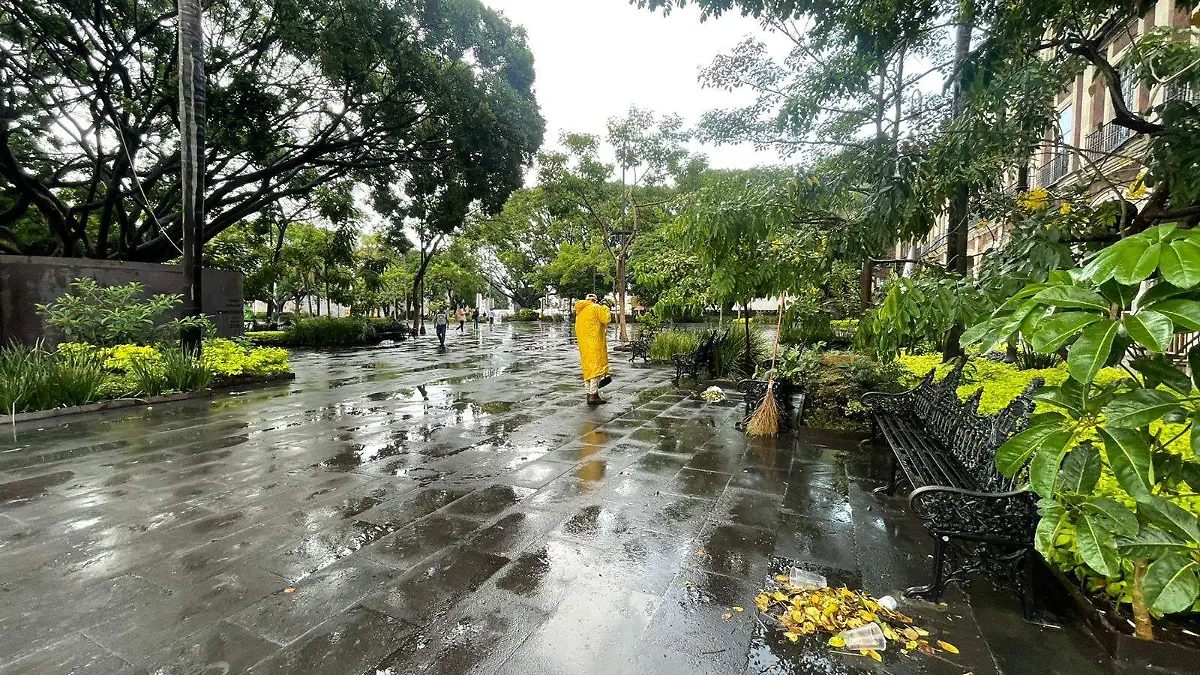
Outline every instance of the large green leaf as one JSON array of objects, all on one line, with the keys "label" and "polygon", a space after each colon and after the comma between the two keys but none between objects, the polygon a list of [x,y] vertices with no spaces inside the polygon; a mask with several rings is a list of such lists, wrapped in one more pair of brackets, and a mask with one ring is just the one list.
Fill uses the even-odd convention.
[{"label": "large green leaf", "polygon": [[1034,397],[1036,401],[1048,403],[1060,407],[1069,412],[1077,416],[1083,413],[1084,405],[1084,401],[1072,391],[1063,387],[1047,386],[1038,390]]},{"label": "large green leaf", "polygon": [[1157,389],[1136,389],[1120,395],[1112,400],[1104,409],[1108,427],[1134,428],[1146,426],[1173,411],[1181,409],[1179,400],[1175,394]]},{"label": "large green leaf", "polygon": [[1081,329],[1102,319],[1102,315],[1094,313],[1075,311],[1069,311],[1052,315],[1038,322],[1035,332],[1030,336],[1030,342],[1035,351],[1042,353],[1054,353],[1069,341],[1078,336]]},{"label": "large green leaf", "polygon": [[1200,544],[1200,518],[1177,505],[1159,496],[1152,496],[1139,500],[1138,510],[1145,518],[1167,532],[1199,546]]},{"label": "large green leaf", "polygon": [[1191,608],[1200,592],[1200,579],[1196,578],[1200,570],[1200,564],[1189,557],[1176,553],[1157,560],[1149,566],[1143,581],[1143,593],[1146,601],[1152,609],[1167,614],[1185,611]]},{"label": "large green leaf", "polygon": [[[1132,367],[1143,375],[1146,379],[1146,387],[1152,389],[1162,384],[1183,395],[1189,395],[1192,390],[1192,381],[1187,374],[1161,356],[1153,357],[1139,357],[1131,362]],[[1191,366],[1193,373],[1200,377],[1196,370],[1200,365],[1200,361],[1195,365]]]},{"label": "large green leaf", "polygon": [[1128,309],[1137,295],[1140,289],[1140,285],[1128,285],[1119,283],[1115,280],[1111,280],[1106,282],[1099,287],[1100,293],[1108,300],[1123,309]]},{"label": "large green leaf", "polygon": [[1039,510],[1040,518],[1035,533],[1035,548],[1045,556],[1053,547],[1053,543],[1063,524],[1066,513],[1066,509],[1053,500],[1044,499],[1039,502]]},{"label": "large green leaf", "polygon": [[1029,459],[1046,440],[1056,433],[1065,433],[1057,423],[1038,426],[1033,426],[1009,438],[998,450],[996,456],[996,463],[998,471],[1004,476],[1012,477],[1027,463]]},{"label": "large green leaf", "polygon": [[1160,558],[1174,552],[1185,552],[1189,551],[1188,543],[1183,540],[1159,529],[1151,527],[1144,527],[1132,537],[1125,537],[1118,540],[1118,549],[1121,554],[1130,558],[1140,558],[1151,559]]},{"label": "large green leaf", "polygon": [[1159,263],[1160,269],[1165,279],[1170,283],[1181,288],[1190,288],[1200,283],[1200,247],[1193,242],[1185,239],[1176,239],[1163,247]]},{"label": "large green leaf", "polygon": [[1076,342],[1071,347],[1068,354],[1068,370],[1072,378],[1084,384],[1090,384],[1108,359],[1119,327],[1119,323],[1105,319],[1087,327]]},{"label": "large green leaf", "polygon": [[1091,497],[1086,504],[1093,511],[1104,516],[1104,525],[1114,534],[1129,537],[1137,534],[1139,526],[1136,515],[1125,506],[1108,497]]},{"label": "large green leaf", "polygon": [[1145,309],[1150,309],[1164,315],[1172,321],[1175,326],[1191,331],[1200,330],[1200,302],[1184,299],[1174,298],[1147,305]]},{"label": "large green leaf", "polygon": [[1119,270],[1125,272],[1126,277],[1132,274],[1138,263],[1143,253],[1151,244],[1149,240],[1139,237],[1130,237],[1122,240],[1095,255],[1089,263],[1082,269],[1082,276],[1096,284],[1101,284],[1113,277]]},{"label": "large green leaf", "polygon": [[1056,490],[1077,494],[1088,494],[1095,488],[1102,471],[1102,458],[1098,449],[1092,443],[1083,443],[1068,453],[1061,466],[1058,474]]},{"label": "large green leaf", "polygon": [[1131,268],[1119,267],[1115,270],[1114,279],[1121,284],[1136,284],[1150,277],[1158,267],[1160,258],[1161,244],[1155,242],[1146,247],[1142,252],[1138,260]]},{"label": "large green leaf", "polygon": [[[1006,317],[998,317],[981,322],[975,324],[966,329],[960,339],[960,345],[964,347],[969,346],[978,342],[1005,327],[1009,322]],[[989,341],[994,342],[1006,336],[1002,336],[996,337],[991,337]],[[985,351],[989,345],[985,345],[984,347]]]},{"label": "large green leaf", "polygon": [[1152,456],[1147,442],[1138,431],[1131,429],[1103,427],[1099,430],[1105,441],[1105,454],[1109,464],[1121,487],[1135,499],[1142,500],[1152,495]]},{"label": "large green leaf", "polygon": [[1045,438],[1036,450],[1030,468],[1030,486],[1040,497],[1048,497],[1052,496],[1061,463],[1071,436],[1068,431],[1059,431]]},{"label": "large green leaf", "polygon": [[1132,314],[1126,315],[1123,320],[1123,324],[1129,334],[1138,344],[1155,353],[1164,353],[1169,349],[1174,329],[1172,321],[1164,314],[1148,309],[1144,309]]},{"label": "large green leaf", "polygon": [[1119,557],[1114,538],[1109,531],[1102,526],[1100,516],[1093,514],[1086,514],[1076,522],[1076,548],[1084,562],[1097,573],[1107,577],[1115,576],[1120,570]]},{"label": "large green leaf", "polygon": [[1093,291],[1077,286],[1060,285],[1044,289],[1034,296],[1035,299],[1049,305],[1053,305],[1060,308],[1071,308],[1101,311],[1108,311],[1109,303],[1101,296]]}]

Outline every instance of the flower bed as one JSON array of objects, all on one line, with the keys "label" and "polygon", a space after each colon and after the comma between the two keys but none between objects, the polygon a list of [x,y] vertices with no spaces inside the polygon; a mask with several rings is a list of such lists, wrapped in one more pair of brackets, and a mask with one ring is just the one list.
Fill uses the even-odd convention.
[{"label": "flower bed", "polygon": [[278,348],[254,348],[226,339],[205,340],[203,355],[199,360],[173,348],[132,345],[100,347],[82,343],[62,343],[53,351],[37,347],[10,346],[0,349],[0,405],[9,416],[26,412],[83,406],[98,402],[129,397],[150,397],[198,391],[234,382],[282,376],[291,372],[286,351]]}]

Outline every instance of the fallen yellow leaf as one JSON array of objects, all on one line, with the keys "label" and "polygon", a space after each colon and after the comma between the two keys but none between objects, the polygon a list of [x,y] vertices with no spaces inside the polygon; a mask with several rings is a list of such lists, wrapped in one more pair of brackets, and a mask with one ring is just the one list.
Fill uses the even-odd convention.
[{"label": "fallen yellow leaf", "polygon": [[290,594],[294,593],[296,589],[291,587],[287,588],[285,588],[283,592],[286,594]]},{"label": "fallen yellow leaf", "polygon": [[863,655],[868,656],[873,659],[879,662],[882,662],[882,658],[880,654],[873,650],[860,650]]},{"label": "fallen yellow leaf", "polygon": [[939,640],[938,643],[939,646],[946,651],[953,654],[958,654],[959,652],[958,648],[954,645],[944,641]]},{"label": "fallen yellow leaf", "polygon": [[728,612],[723,615],[723,619],[727,621],[731,618],[732,618],[733,614]]}]

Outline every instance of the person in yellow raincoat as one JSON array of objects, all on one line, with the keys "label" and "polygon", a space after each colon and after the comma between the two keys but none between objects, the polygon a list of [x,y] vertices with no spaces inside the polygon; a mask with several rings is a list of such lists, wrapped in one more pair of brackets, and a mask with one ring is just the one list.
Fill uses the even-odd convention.
[{"label": "person in yellow raincoat", "polygon": [[599,384],[601,379],[610,373],[606,340],[606,327],[611,321],[611,313],[608,307],[597,303],[595,294],[588,294],[585,300],[578,301],[575,306],[575,329],[588,405],[599,405],[606,401],[599,396]]}]

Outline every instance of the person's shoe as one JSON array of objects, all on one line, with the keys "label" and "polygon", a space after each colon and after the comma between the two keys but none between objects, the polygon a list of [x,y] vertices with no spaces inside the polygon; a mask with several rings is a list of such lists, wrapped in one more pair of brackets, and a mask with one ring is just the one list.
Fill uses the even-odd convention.
[{"label": "person's shoe", "polygon": [[598,394],[589,394],[587,400],[587,404],[591,406],[599,405],[607,402],[606,400],[601,398]]}]

